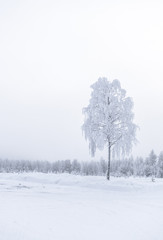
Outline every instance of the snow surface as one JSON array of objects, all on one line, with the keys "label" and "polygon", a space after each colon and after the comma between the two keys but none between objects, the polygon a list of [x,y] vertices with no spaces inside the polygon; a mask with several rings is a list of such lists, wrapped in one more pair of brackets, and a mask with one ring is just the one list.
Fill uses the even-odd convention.
[{"label": "snow surface", "polygon": [[163,179],[157,179],[155,183],[148,178],[111,178],[110,182],[103,177],[87,176],[79,176],[64,174],[52,174],[30,173],[15,174],[5,173],[0,173],[0,239],[4,240],[96,240],[102,239],[121,240],[163,240]]}]

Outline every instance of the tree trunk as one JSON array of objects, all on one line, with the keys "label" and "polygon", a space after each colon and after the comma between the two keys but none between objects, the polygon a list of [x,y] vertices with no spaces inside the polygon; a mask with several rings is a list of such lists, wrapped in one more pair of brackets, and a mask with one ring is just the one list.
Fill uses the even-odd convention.
[{"label": "tree trunk", "polygon": [[110,167],[111,153],[111,144],[109,141],[108,146],[108,165],[107,176],[107,180],[110,180]]}]

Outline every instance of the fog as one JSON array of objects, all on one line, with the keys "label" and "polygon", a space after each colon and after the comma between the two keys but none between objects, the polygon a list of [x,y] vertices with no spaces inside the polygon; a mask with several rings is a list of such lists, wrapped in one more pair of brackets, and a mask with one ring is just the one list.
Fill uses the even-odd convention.
[{"label": "fog", "polygon": [[[162,65],[163,47],[163,1],[157,1],[111,1],[102,0],[98,1],[55,1],[24,1],[18,1],[0,0],[0,154],[0,158],[42,160],[74,159],[85,160],[90,159],[88,144],[82,135],[81,126],[83,122],[82,108],[88,105],[91,92],[90,86],[100,77],[106,76],[110,81],[116,78],[121,82],[121,86],[127,91],[127,95],[133,98],[134,103],[135,123],[139,125],[140,129],[137,134],[138,144],[133,149],[133,156],[147,156],[153,148],[158,155],[163,149],[163,110],[162,106],[163,100],[163,69]],[[97,152],[96,158],[106,157],[106,151]]]}]

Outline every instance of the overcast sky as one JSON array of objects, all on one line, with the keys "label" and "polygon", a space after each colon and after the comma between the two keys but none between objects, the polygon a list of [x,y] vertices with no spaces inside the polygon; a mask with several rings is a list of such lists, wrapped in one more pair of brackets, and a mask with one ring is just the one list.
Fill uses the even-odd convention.
[{"label": "overcast sky", "polygon": [[[83,122],[82,108],[88,105],[91,92],[90,86],[100,77],[105,76],[111,81],[116,78],[121,82],[121,86],[127,91],[127,95],[133,98],[135,118],[134,122],[140,126],[140,130],[137,135],[139,143],[133,150],[133,156],[147,156],[153,148],[158,155],[163,149],[163,26],[163,0],[144,1],[96,0],[91,1],[87,0],[78,1],[72,0],[31,0],[14,0],[0,0],[0,157],[14,159],[39,159],[43,160],[74,159],[84,160],[91,159],[89,155],[88,144],[82,135],[81,126]],[[105,151],[97,153],[96,160],[101,156],[106,157]]]}]

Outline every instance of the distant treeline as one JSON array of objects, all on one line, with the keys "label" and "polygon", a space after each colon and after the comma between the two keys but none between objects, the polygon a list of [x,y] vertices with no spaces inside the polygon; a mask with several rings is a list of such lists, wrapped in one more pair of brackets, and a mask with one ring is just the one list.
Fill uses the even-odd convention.
[{"label": "distant treeline", "polygon": [[[60,160],[55,162],[41,161],[19,160],[13,160],[3,159],[5,160],[0,159],[0,172],[31,172],[54,173],[66,173],[84,175],[105,175],[107,171],[107,161],[101,158],[99,161],[89,161],[67,160]],[[127,158],[123,160],[112,160],[111,165],[111,175],[119,177],[122,176],[153,176],[163,178],[163,152],[157,157],[152,150],[148,157],[144,160],[142,157],[138,157],[135,159],[131,158]]]}]

